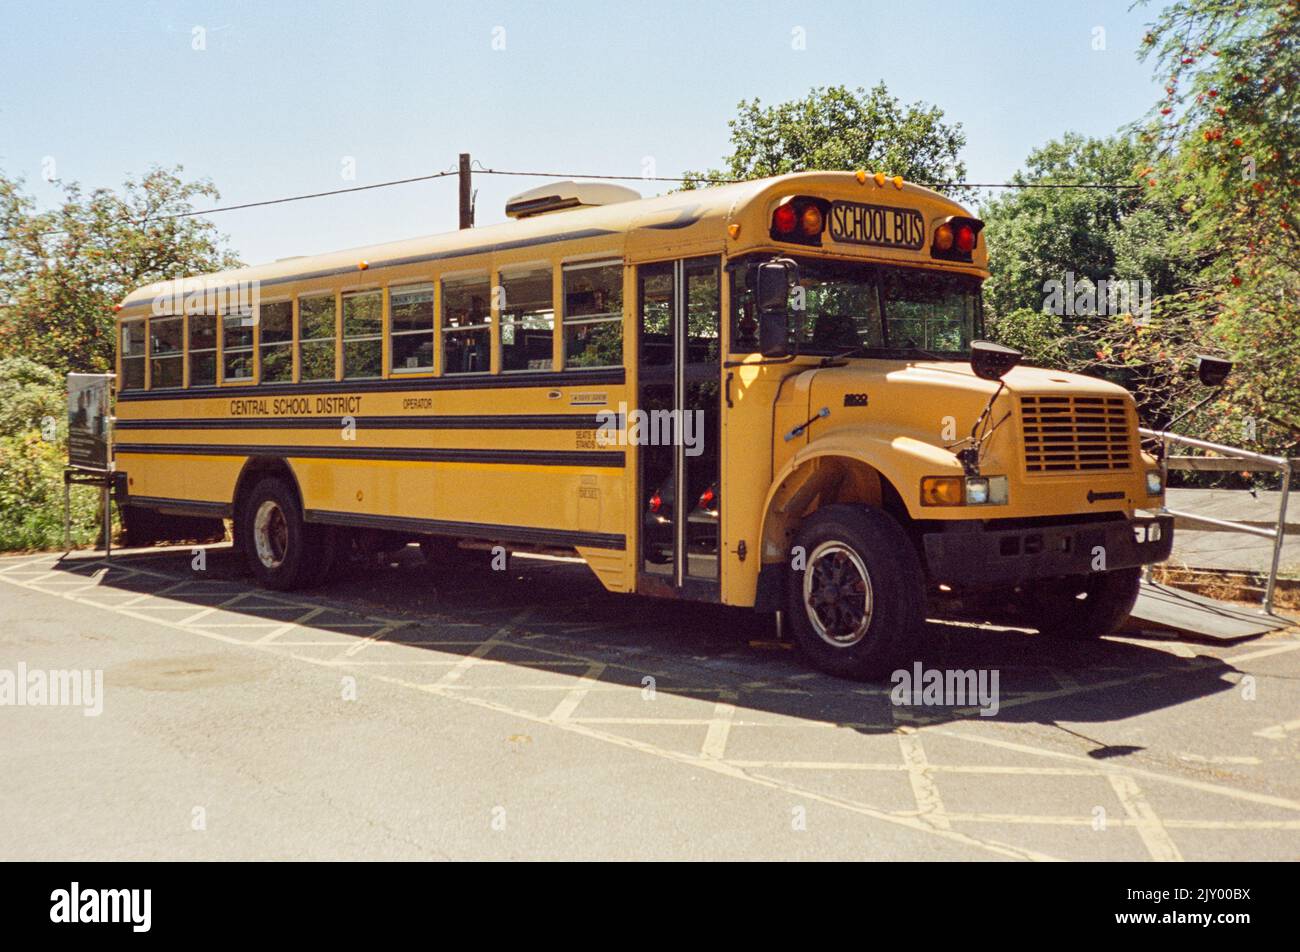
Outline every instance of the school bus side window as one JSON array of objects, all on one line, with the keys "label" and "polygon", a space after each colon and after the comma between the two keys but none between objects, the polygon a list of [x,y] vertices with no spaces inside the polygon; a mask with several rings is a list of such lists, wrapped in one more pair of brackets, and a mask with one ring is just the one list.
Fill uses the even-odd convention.
[{"label": "school bus side window", "polygon": [[191,314],[188,319],[188,336],[187,359],[189,363],[189,387],[214,386],[217,382],[217,335],[215,314]]},{"label": "school bus side window", "polygon": [[144,388],[145,325],[143,320],[131,320],[121,322],[120,331],[121,378],[119,390],[140,389]]},{"label": "school bus side window", "polygon": [[390,288],[391,368],[394,373],[428,371],[433,369],[434,352],[433,287],[430,283]]},{"label": "school bus side window", "polygon": [[252,317],[237,313],[229,313],[222,316],[223,336],[222,347],[223,381],[251,380],[253,376],[253,345],[254,325]]},{"label": "school bus side window", "polygon": [[149,318],[150,350],[150,389],[179,388],[183,383],[183,354],[182,341],[183,319],[180,315]]},{"label": "school bus side window", "polygon": [[261,303],[259,315],[261,380],[265,383],[291,382],[293,369],[292,340],[292,301]]},{"label": "school bus side window", "polygon": [[552,286],[553,282],[552,269],[548,267],[503,273],[500,278],[499,320],[502,356],[501,371],[548,371],[553,367],[553,352],[554,316]]},{"label": "school bus side window", "polygon": [[301,381],[333,380],[335,376],[335,303],[333,294],[299,298],[299,360]]},{"label": "school bus side window", "polygon": [[343,375],[345,379],[374,378],[382,375],[382,291],[376,290],[343,295]]},{"label": "school bus side window", "polygon": [[442,295],[443,374],[481,373],[490,371],[490,329],[489,282],[487,276],[442,280]]},{"label": "school bus side window", "polygon": [[622,365],[622,282],[623,271],[621,263],[569,265],[564,268],[564,306],[563,323],[564,345],[564,368],[615,367]]}]

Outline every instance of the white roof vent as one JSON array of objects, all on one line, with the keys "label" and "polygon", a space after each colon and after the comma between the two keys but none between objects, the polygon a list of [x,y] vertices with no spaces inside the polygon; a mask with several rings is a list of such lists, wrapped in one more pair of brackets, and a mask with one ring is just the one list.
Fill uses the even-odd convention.
[{"label": "white roof vent", "polygon": [[508,199],[505,208],[505,213],[512,218],[519,219],[561,210],[583,207],[599,206],[642,199],[641,194],[632,188],[601,182],[582,182],[569,180],[550,183],[520,193]]}]

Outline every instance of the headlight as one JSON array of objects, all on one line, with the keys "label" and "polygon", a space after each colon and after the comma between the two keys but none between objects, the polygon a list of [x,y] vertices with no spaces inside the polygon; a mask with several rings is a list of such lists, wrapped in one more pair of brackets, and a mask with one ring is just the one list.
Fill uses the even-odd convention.
[{"label": "headlight", "polygon": [[1006,476],[974,477],[937,476],[922,478],[920,500],[922,506],[1005,505],[1008,501],[1008,480]]},{"label": "headlight", "polygon": [[1008,481],[1006,476],[992,476],[990,477],[970,477],[966,479],[966,504],[971,505],[1005,505],[1008,501]]},{"label": "headlight", "polygon": [[1146,472],[1146,490],[1148,495],[1153,496],[1158,496],[1164,493],[1163,476],[1161,470],[1152,470]]}]

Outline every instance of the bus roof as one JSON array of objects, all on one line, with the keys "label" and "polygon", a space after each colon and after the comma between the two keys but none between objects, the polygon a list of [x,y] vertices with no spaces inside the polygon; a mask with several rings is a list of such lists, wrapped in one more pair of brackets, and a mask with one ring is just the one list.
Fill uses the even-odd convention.
[{"label": "bus roof", "polygon": [[[803,172],[679,192],[633,201],[558,211],[486,226],[319,254],[281,259],[274,262],[189,277],[185,281],[201,282],[204,288],[230,288],[256,283],[261,287],[333,278],[363,270],[374,270],[471,256],[577,239],[627,235],[638,230],[708,232],[721,242],[726,236],[726,225],[743,217],[750,208],[775,194],[814,193],[823,188],[840,192],[850,186],[876,192],[911,198],[903,204],[922,204],[943,214],[969,215],[960,204],[923,186],[902,182],[899,188],[888,178],[883,185],[869,175],[863,182],[852,172]],[[173,284],[161,281],[132,291],[120,304],[124,312],[148,305]]]}]

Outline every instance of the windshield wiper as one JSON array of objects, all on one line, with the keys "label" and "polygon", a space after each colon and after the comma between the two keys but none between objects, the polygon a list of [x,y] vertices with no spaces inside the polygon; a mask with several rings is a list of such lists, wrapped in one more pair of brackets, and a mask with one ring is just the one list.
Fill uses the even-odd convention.
[{"label": "windshield wiper", "polygon": [[865,345],[861,345],[836,354],[827,356],[822,359],[818,367],[824,368],[833,366],[838,362],[861,352],[867,349]]},{"label": "windshield wiper", "polygon": [[903,349],[915,352],[929,359],[940,361],[960,359],[960,357],[950,356],[946,357],[925,349],[916,346],[916,342],[912,338],[908,338]]}]

